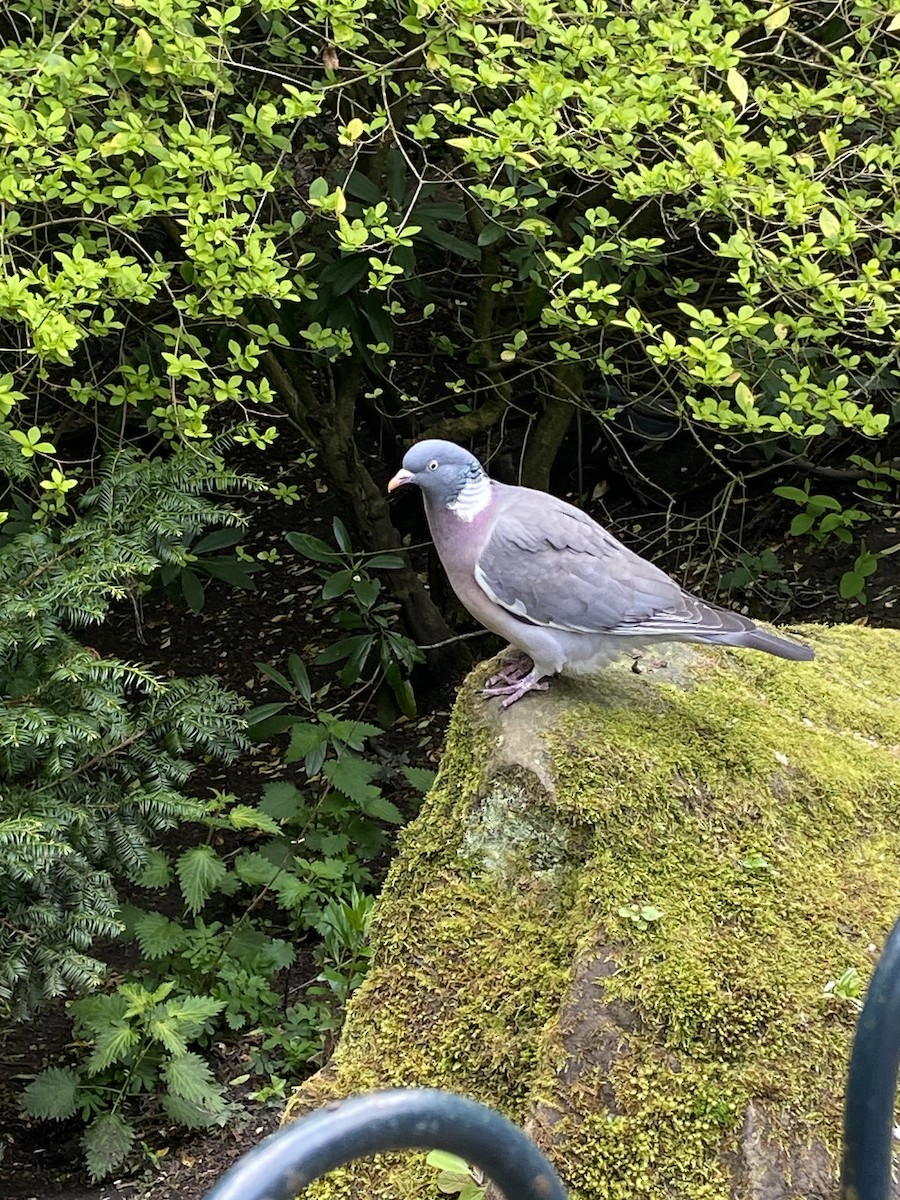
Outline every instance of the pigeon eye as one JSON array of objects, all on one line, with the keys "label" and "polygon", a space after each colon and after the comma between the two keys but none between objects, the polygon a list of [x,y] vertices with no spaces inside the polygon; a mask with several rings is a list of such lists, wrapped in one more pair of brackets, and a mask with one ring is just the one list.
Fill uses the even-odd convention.
[{"label": "pigeon eye", "polygon": [[432,471],[437,470],[439,466],[438,460],[431,460],[427,465],[427,470]]}]

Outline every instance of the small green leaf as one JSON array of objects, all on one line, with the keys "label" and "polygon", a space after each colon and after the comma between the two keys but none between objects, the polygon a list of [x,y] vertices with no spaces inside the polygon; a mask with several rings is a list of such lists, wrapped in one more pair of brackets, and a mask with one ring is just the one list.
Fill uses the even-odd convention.
[{"label": "small green leaf", "polygon": [[220,1013],[225,1006],[225,1002],[206,995],[181,994],[167,1001],[164,1007],[166,1017],[176,1022],[183,1036],[189,1040],[199,1036],[205,1029],[210,1021]]},{"label": "small green leaf", "polygon": [[195,572],[189,568],[184,568],[180,574],[181,587],[184,598],[191,611],[198,613],[203,609],[205,601],[205,593],[203,584]]},{"label": "small green leaf", "polygon": [[743,75],[735,68],[731,68],[728,72],[726,78],[726,83],[728,88],[737,101],[740,108],[742,109],[746,107],[749,96],[749,87],[747,82]]},{"label": "small green leaf", "polygon": [[254,707],[245,716],[252,737],[253,727],[282,712],[286,705],[284,702],[275,702]]},{"label": "small green leaf", "polygon": [[332,526],[335,540],[340,550],[347,554],[352,554],[352,546],[348,531],[342,520],[338,516],[334,516]]},{"label": "small green leaf", "polygon": [[225,816],[230,827],[236,830],[247,829],[276,834],[280,833],[280,827],[272,817],[257,807],[244,804],[232,805]]},{"label": "small green leaf", "polygon": [[56,1120],[65,1119],[73,1115],[77,1109],[77,1095],[80,1079],[76,1072],[67,1068],[52,1067],[43,1071],[23,1089],[22,1108],[32,1116],[45,1120]]},{"label": "small green leaf", "polygon": [[839,590],[841,598],[846,599],[852,599],[858,596],[862,591],[865,585],[865,579],[861,574],[855,571],[847,571],[842,575],[839,585]]},{"label": "small green leaf", "polygon": [[305,801],[303,795],[292,783],[285,781],[269,783],[263,791],[263,796],[259,807],[275,820],[293,820],[305,806]]},{"label": "small green leaf", "polygon": [[135,922],[134,933],[144,957],[151,960],[168,956],[185,941],[185,930],[181,925],[158,912],[147,912]]},{"label": "small green leaf", "polygon": [[284,757],[286,763],[294,762],[307,756],[313,750],[327,743],[328,739],[328,732],[323,725],[306,722],[293,726],[290,742]]},{"label": "small green leaf", "polygon": [[836,512],[840,512],[843,506],[836,498],[826,494],[814,494],[807,498],[809,504],[820,509],[825,510],[825,509]]},{"label": "small green leaf", "polygon": [[383,569],[394,570],[401,569],[404,565],[404,560],[400,555],[387,553],[379,553],[374,555],[367,560],[367,565],[369,569]]},{"label": "small green leaf", "polygon": [[95,1181],[105,1178],[126,1160],[135,1139],[135,1130],[119,1113],[107,1112],[98,1117],[86,1130],[82,1140],[88,1170]]},{"label": "small green leaf", "polygon": [[198,555],[236,545],[244,535],[243,528],[225,527],[212,531],[190,548],[192,553]]},{"label": "small green leaf", "polygon": [[198,913],[212,893],[227,875],[227,869],[223,861],[211,846],[196,846],[181,854],[176,863],[176,870],[183,897],[191,913]]},{"label": "small green leaf", "polygon": [[192,1052],[174,1057],[163,1066],[162,1072],[171,1093],[191,1102],[211,1113],[221,1112],[224,1107],[224,1101],[221,1088],[216,1082],[209,1066],[201,1056]]},{"label": "small green leaf", "polygon": [[308,534],[293,532],[289,532],[285,535],[288,543],[301,555],[314,561],[325,563],[332,563],[340,561],[340,554],[321,540]]},{"label": "small green leaf", "polygon": [[361,810],[365,815],[388,824],[401,825],[405,823],[405,818],[395,804],[379,793],[370,798],[363,798],[360,804]]},{"label": "small green leaf", "polygon": [[824,236],[828,238],[834,238],[839,236],[841,229],[840,220],[828,209],[821,209],[819,216],[819,222],[820,228]]},{"label": "small green leaf", "polygon": [[213,1111],[205,1105],[199,1105],[170,1091],[162,1097],[162,1106],[173,1121],[190,1129],[202,1129],[222,1124],[227,1107],[223,1100],[222,1111],[218,1113]]},{"label": "small green leaf", "polygon": [[433,785],[436,778],[436,772],[432,770],[423,768],[404,766],[401,770],[411,785],[424,794],[428,792]]},{"label": "small green leaf", "polygon": [[773,5],[763,23],[767,33],[772,33],[778,29],[783,27],[789,21],[791,14],[791,9],[790,4],[782,3],[781,0],[775,0]]},{"label": "small green leaf", "polygon": [[326,665],[354,655],[360,654],[365,646],[365,653],[374,642],[374,634],[364,634],[342,639],[320,652],[316,657],[315,662],[319,665]]},{"label": "small green leaf", "polygon": [[335,788],[357,804],[378,795],[378,791],[370,782],[379,774],[381,769],[379,765],[362,758],[346,755],[339,759],[330,761],[323,765],[323,773]]},{"label": "small green leaf", "polygon": [[140,1035],[134,1027],[124,1021],[116,1021],[97,1033],[93,1051],[87,1063],[88,1073],[92,1075],[99,1073],[112,1063],[125,1061],[140,1042]]},{"label": "small green leaf", "polygon": [[792,536],[801,536],[809,531],[814,523],[814,517],[807,513],[799,513],[792,521],[789,530]]},{"label": "small green leaf", "polygon": [[351,588],[355,572],[349,569],[336,572],[328,577],[322,588],[322,599],[328,601],[334,599],[346,593]]},{"label": "small green leaf", "polygon": [[[286,692],[291,693],[293,689],[291,682],[282,672],[270,664],[257,661],[255,665],[257,669],[260,673],[274,682]],[[279,708],[284,706],[279,705]]]},{"label": "small green leaf", "polygon": [[789,486],[781,486],[773,489],[773,494],[783,498],[792,500],[797,503],[805,506],[809,499],[809,494],[798,488]]},{"label": "small green leaf", "polygon": [[365,610],[371,608],[380,594],[381,586],[377,580],[363,577],[355,577],[352,581],[352,591]]},{"label": "small green leaf", "polygon": [[279,874],[281,868],[264,855],[258,851],[241,853],[234,862],[234,869],[239,879],[253,887],[269,887]]},{"label": "small green leaf", "polygon": [[168,855],[159,850],[151,850],[146,862],[137,879],[139,886],[150,889],[156,889],[166,887],[172,882],[172,868]]},{"label": "small green leaf", "polygon": [[311,686],[307,670],[301,658],[295,653],[290,653],[288,660],[288,669],[297,690],[308,705],[311,700]]}]

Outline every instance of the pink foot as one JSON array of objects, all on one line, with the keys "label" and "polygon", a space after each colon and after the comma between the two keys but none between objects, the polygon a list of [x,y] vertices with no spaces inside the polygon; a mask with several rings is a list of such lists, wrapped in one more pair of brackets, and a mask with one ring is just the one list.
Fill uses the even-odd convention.
[{"label": "pink foot", "polygon": [[517,651],[505,660],[499,672],[489,678],[485,685],[485,689],[493,688],[500,684],[507,685],[515,685],[533,669],[534,665],[530,657],[521,652]]},{"label": "pink foot", "polygon": [[537,668],[532,666],[531,671],[515,680],[493,686],[489,686],[492,681],[483,689],[482,696],[487,697],[503,696],[500,708],[506,708],[516,702],[528,692],[533,690],[546,691],[549,686],[549,682],[543,682]]},{"label": "pink foot", "polygon": [[547,691],[549,688],[549,682],[545,681],[528,684],[523,680],[514,690],[501,701],[500,706],[504,710],[520,699],[529,691]]}]

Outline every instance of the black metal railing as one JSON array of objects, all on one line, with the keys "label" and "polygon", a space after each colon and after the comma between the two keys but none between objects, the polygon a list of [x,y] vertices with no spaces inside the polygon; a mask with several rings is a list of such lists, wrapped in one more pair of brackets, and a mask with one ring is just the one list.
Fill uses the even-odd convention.
[{"label": "black metal railing", "polygon": [[[494,1110],[456,1094],[430,1089],[396,1089],[359,1096],[321,1110],[276,1133],[240,1159],[208,1194],[204,1200],[293,1200],[310,1183],[351,1160],[384,1151],[407,1149],[440,1149],[454,1154],[479,1168],[509,1200],[566,1200],[566,1194],[552,1165],[525,1133]],[[900,1064],[900,919],[889,936],[869,987],[855,1035],[846,1095],[841,1193],[843,1200],[889,1200],[898,1068]]]},{"label": "black metal railing", "polygon": [[440,1149],[457,1155],[481,1169],[509,1200],[566,1200],[566,1194],[552,1165],[524,1132],[496,1111],[463,1096],[432,1089],[393,1089],[355,1097],[312,1114],[265,1140],[237,1162],[208,1194],[205,1200],[293,1200],[311,1181],[356,1158],[387,1151],[405,1149]]},{"label": "black metal railing", "polygon": [[900,923],[899,919],[888,938],[868,988],[865,1003],[857,1024],[846,1090],[842,1174],[842,1195],[845,1200],[888,1200],[891,1188],[891,1162],[894,1143],[894,1119],[898,1070],[900,1066]]}]

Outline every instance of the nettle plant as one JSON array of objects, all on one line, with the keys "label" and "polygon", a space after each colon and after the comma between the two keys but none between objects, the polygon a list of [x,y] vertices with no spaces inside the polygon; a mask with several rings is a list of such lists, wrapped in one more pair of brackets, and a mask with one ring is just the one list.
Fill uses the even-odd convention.
[{"label": "nettle plant", "polygon": [[[52,502],[69,505],[76,490],[56,429],[142,426],[166,440],[203,441],[221,416],[244,441],[265,448],[276,434],[278,409],[300,425],[336,484],[349,498],[365,545],[387,550],[399,543],[359,442],[360,416],[405,438],[424,429],[463,438],[498,425],[512,406],[532,425],[522,463],[525,482],[542,485],[576,410],[591,414],[611,441],[645,415],[689,426],[725,473],[764,468],[777,452],[830,462],[895,433],[899,206],[893,189],[900,90],[900,3],[705,3],[527,0],[514,20],[497,0],[311,1],[300,16],[292,0],[211,4],[172,0],[56,6],[26,0],[3,17],[0,83],[0,308],[11,371],[0,383],[3,430],[20,453],[37,461]],[[408,566],[391,583],[419,642],[441,624]]]},{"label": "nettle plant", "polygon": [[[103,1178],[127,1161],[138,1139],[161,1120],[196,1129],[224,1124],[242,1109],[215,1075],[210,1061],[216,1045],[240,1035],[242,1056],[250,1068],[241,1081],[295,1071],[319,1060],[338,1027],[346,1001],[364,977],[369,961],[368,934],[374,898],[362,889],[372,883],[366,848],[352,848],[338,821],[328,829],[300,789],[287,782],[268,784],[258,805],[237,802],[234,796],[219,793],[194,816],[206,829],[208,839],[173,856],[156,847],[148,856],[136,881],[172,912],[174,890],[184,910],[172,917],[154,907],[122,906],[125,933],[140,949],[141,964],[111,991],[81,998],[70,1005],[75,1024],[76,1062],[43,1070],[23,1091],[23,1108],[45,1121],[80,1117],[85,1125],[82,1143],[92,1177]],[[314,976],[301,987],[291,987],[290,973],[299,949],[311,938],[317,945],[307,951]]]}]

